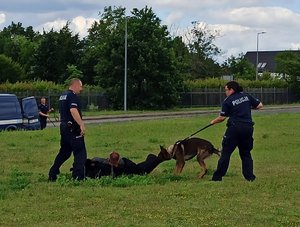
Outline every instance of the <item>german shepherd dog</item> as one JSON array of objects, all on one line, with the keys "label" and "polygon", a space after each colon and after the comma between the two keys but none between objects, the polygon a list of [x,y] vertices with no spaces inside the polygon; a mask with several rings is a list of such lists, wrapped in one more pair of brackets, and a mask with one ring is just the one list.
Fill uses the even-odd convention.
[{"label": "german shepherd dog", "polygon": [[169,146],[167,150],[170,154],[172,158],[176,160],[176,166],[174,172],[178,176],[182,171],[185,164],[185,161],[189,160],[196,156],[197,156],[197,160],[202,170],[199,175],[199,178],[203,178],[206,174],[207,172],[207,168],[205,163],[204,160],[213,154],[217,154],[219,157],[221,153],[219,150],[215,149],[213,145],[208,141],[203,139],[197,138],[190,138],[184,140],[178,141],[173,145]]}]

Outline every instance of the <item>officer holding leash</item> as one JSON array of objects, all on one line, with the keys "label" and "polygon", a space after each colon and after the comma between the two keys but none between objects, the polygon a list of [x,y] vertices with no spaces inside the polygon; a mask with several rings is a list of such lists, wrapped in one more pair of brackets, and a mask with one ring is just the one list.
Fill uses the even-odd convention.
[{"label": "officer holding leash", "polygon": [[49,117],[49,113],[55,110],[53,108],[49,108],[46,102],[46,98],[44,97],[42,97],[40,101],[40,104],[38,105],[39,113],[39,118],[41,126],[41,130],[44,130],[42,129],[46,128],[47,124],[47,118]]},{"label": "officer holding leash", "polygon": [[60,112],[60,116],[61,120],[60,127],[61,140],[60,143],[61,147],[49,172],[49,181],[54,181],[57,179],[57,175],[60,173],[59,169],[64,162],[69,159],[73,151],[74,159],[72,177],[77,180],[83,180],[85,177],[85,163],[87,158],[87,154],[84,140],[85,128],[80,108],[79,101],[77,95],[81,92],[82,88],[82,83],[80,79],[75,78],[71,80],[69,86],[69,90],[64,92],[59,98]]},{"label": "officer holding leash", "polygon": [[218,162],[217,169],[214,173],[212,179],[214,181],[222,181],[222,177],[226,174],[229,164],[231,155],[237,146],[238,148],[240,157],[242,161],[242,172],[245,179],[249,181],[254,181],[256,177],[253,172],[253,162],[251,154],[251,151],[253,147],[253,124],[251,113],[251,109],[261,109],[263,106],[261,102],[257,99],[248,94],[243,92],[243,88],[235,81],[230,81],[225,86],[225,92],[227,97],[223,102],[221,111],[218,117],[211,121],[211,125],[222,122],[228,117],[227,125],[227,129],[223,138],[222,145],[222,151],[221,156]]}]

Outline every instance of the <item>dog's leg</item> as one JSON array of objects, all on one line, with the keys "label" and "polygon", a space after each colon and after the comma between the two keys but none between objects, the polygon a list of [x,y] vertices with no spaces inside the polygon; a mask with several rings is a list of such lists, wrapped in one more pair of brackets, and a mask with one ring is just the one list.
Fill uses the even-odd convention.
[{"label": "dog's leg", "polygon": [[202,159],[200,162],[198,161],[202,169],[202,170],[199,175],[199,178],[203,178],[207,173],[207,168],[205,163]]},{"label": "dog's leg", "polygon": [[204,151],[205,152],[199,152],[197,156],[197,160],[200,166],[201,170],[200,175],[199,173],[199,178],[203,178],[207,173],[208,169],[207,171],[207,167],[204,161],[204,159],[208,157],[209,156],[211,155],[209,153]]},{"label": "dog's leg", "polygon": [[177,159],[176,163],[175,172],[174,170],[175,175],[180,175],[180,174],[182,171],[185,164],[185,161],[183,160],[178,161]]}]

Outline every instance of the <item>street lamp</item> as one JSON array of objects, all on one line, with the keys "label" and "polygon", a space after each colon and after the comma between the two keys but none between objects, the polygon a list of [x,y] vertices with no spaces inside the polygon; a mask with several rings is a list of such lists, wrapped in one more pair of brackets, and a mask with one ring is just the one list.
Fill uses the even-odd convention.
[{"label": "street lamp", "polygon": [[127,18],[125,15],[125,42],[124,59],[125,59],[124,62],[124,111],[127,111]]},{"label": "street lamp", "polygon": [[256,80],[258,80],[258,54],[259,40],[259,36],[260,34],[264,34],[267,32],[263,31],[262,32],[258,32],[257,35],[257,44],[256,59]]}]

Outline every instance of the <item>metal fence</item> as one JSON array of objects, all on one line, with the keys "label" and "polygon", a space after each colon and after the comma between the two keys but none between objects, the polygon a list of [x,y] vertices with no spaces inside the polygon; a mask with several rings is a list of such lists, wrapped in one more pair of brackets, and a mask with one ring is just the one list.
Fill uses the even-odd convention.
[{"label": "metal fence", "polygon": [[[80,103],[83,111],[84,110],[94,110],[107,109],[111,108],[111,104],[105,94],[96,92],[92,92],[86,91],[88,92],[83,92],[79,95]],[[56,92],[49,90],[45,91],[33,91],[35,92],[30,91],[14,92],[4,91],[0,91],[0,93],[12,93],[16,95],[20,100],[25,97],[32,96],[36,97],[37,103],[40,103],[40,98],[44,96],[47,100],[48,106],[49,106],[55,109],[58,109],[59,103],[58,105],[60,94],[61,96],[61,92]]]},{"label": "metal fence", "polygon": [[[195,107],[216,106],[220,106],[226,96],[225,97],[224,87],[218,88],[207,88],[199,89],[188,92],[181,93],[181,100],[180,107]],[[245,89],[245,92],[247,92],[255,97],[259,98],[264,104],[286,104],[298,101],[294,97],[288,88],[252,88],[250,89]],[[82,110],[96,110],[111,109],[111,104],[108,98],[105,94],[96,92],[84,91],[79,96],[82,107]],[[56,109],[58,108],[58,100],[61,93],[48,90],[49,91],[37,92],[13,92],[20,100],[24,97],[30,96],[34,96],[36,97],[38,104],[41,97],[46,97],[48,105]],[[5,92],[0,91],[0,93],[13,93],[11,92],[3,91]]]},{"label": "metal fence", "polygon": [[[185,92],[181,94],[181,106],[185,107],[218,106],[221,104],[226,97],[225,95],[224,88],[220,87],[221,88],[206,88],[194,90],[189,92]],[[289,88],[277,88],[253,88],[245,89],[245,93],[246,92],[261,100],[265,104],[286,104],[296,102],[295,98],[291,92]]]}]

